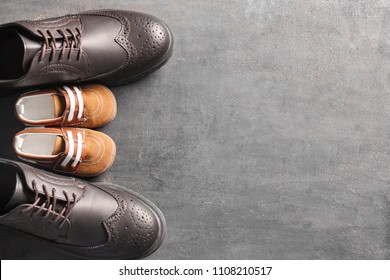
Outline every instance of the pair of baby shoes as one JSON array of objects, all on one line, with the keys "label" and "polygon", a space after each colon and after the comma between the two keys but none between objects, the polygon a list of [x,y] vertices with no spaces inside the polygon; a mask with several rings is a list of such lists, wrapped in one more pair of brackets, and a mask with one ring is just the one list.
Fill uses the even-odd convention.
[{"label": "pair of baby shoes", "polygon": [[78,86],[65,86],[28,92],[19,97],[15,106],[15,114],[20,121],[29,127],[16,134],[13,143],[14,149],[18,157],[28,162],[43,166],[58,172],[84,177],[90,177],[98,175],[104,172],[113,164],[116,154],[116,146],[113,140],[104,133],[90,129],[103,126],[115,118],[117,110],[117,105],[114,95],[107,87],[95,84]]}]

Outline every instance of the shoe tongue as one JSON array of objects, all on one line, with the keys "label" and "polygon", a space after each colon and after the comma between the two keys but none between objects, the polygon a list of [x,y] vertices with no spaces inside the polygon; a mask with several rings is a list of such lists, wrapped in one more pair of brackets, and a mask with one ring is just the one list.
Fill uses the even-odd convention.
[{"label": "shoe tongue", "polygon": [[63,97],[57,94],[53,94],[52,96],[54,105],[54,118],[57,118],[62,116],[65,109],[65,101]]},{"label": "shoe tongue", "polygon": [[65,151],[65,144],[64,140],[61,136],[57,136],[55,144],[53,150],[52,155],[56,155],[60,153]]},{"label": "shoe tongue", "polygon": [[16,173],[16,183],[15,190],[10,200],[3,210],[2,212],[6,213],[18,206],[24,204],[32,204],[34,201],[34,194],[29,188],[24,185],[19,175],[19,174]]},{"label": "shoe tongue", "polygon": [[38,36],[36,40],[34,40],[34,35],[29,36],[25,36],[25,35],[18,32],[18,34],[24,45],[24,50],[25,50],[23,62],[23,71],[27,71],[30,66],[33,59],[33,58],[36,54],[41,48],[42,43],[38,40]]}]

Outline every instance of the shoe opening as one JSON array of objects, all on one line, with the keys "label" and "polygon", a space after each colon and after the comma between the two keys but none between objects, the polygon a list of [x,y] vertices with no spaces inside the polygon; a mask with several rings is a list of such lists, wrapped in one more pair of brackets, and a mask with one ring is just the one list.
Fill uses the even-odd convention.
[{"label": "shoe opening", "polygon": [[16,151],[19,155],[31,157],[49,157],[54,156],[60,153],[65,151],[65,143],[62,137],[58,135],[54,134],[36,133],[23,133],[18,135],[14,139],[14,147]]},{"label": "shoe opening", "polygon": [[29,95],[21,97],[17,102],[15,106],[16,112],[21,119],[32,123],[42,121],[46,121],[54,119],[62,116],[65,110],[66,102],[64,97],[53,92],[43,94]]},{"label": "shoe opening", "polygon": [[22,77],[25,73],[23,68],[24,50],[24,45],[22,40],[19,34],[16,29],[10,28],[5,28],[0,31],[0,66],[0,80],[9,80],[16,79]]},{"label": "shoe opening", "polygon": [[16,181],[16,176],[18,172],[18,171],[17,167],[4,163],[0,163],[0,172],[1,176],[0,185],[0,215],[1,215],[5,214],[3,213],[5,209],[8,205],[15,191]]}]

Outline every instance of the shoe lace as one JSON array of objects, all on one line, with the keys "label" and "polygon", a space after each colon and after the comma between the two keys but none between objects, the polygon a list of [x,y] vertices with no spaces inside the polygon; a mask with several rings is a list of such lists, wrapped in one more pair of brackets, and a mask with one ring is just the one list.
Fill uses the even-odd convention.
[{"label": "shoe lace", "polygon": [[[69,50],[67,59],[69,60],[73,49],[78,49],[77,61],[79,61],[81,57],[82,51],[82,34],[79,28],[75,28],[77,34],[72,30],[68,28],[64,29],[59,29],[55,30],[62,36],[62,44],[60,48],[61,50],[58,60],[61,60],[64,55],[66,50]],[[54,59],[55,50],[57,50],[56,39],[53,33],[49,30],[43,31],[38,29],[37,32],[44,38],[44,42],[42,46],[41,53],[39,60],[40,61],[44,60],[45,54],[47,49],[51,49],[50,61],[53,61]]]},{"label": "shoe lace", "polygon": [[72,202],[68,194],[64,189],[63,193],[65,197],[66,201],[66,205],[58,212],[57,205],[56,188],[52,188],[51,196],[45,184],[42,185],[45,197],[40,196],[40,194],[36,186],[35,180],[32,180],[32,187],[35,193],[34,203],[26,207],[26,208],[20,211],[23,213],[29,211],[35,207],[41,202],[41,204],[37,210],[32,213],[32,217],[33,216],[37,215],[43,211],[46,211],[45,215],[41,216],[44,218],[48,218],[52,212],[58,214],[56,218],[50,221],[55,222],[62,218],[63,218],[62,222],[58,226],[60,229],[65,223],[71,214],[77,202],[77,197],[75,193],[72,194],[73,200]]}]

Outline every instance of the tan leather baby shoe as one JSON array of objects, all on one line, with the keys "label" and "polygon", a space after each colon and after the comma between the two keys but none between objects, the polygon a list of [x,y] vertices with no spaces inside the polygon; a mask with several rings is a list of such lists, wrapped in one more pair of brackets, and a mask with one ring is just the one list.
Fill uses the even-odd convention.
[{"label": "tan leather baby shoe", "polygon": [[20,158],[29,162],[50,168],[56,171],[83,177],[88,177],[95,176],[102,173],[112,165],[116,155],[116,147],[114,141],[108,136],[100,132],[87,129],[73,128],[64,128],[28,128],[16,134],[14,138],[14,147],[15,151]]},{"label": "tan leather baby shoe", "polygon": [[23,94],[17,101],[15,107],[15,113],[19,120],[28,126],[73,126],[91,128],[103,126],[115,118],[117,110],[117,106],[115,98],[113,94],[107,87],[96,84],[76,86],[64,86],[56,88],[33,91]]}]

